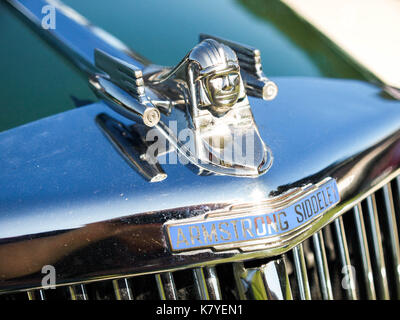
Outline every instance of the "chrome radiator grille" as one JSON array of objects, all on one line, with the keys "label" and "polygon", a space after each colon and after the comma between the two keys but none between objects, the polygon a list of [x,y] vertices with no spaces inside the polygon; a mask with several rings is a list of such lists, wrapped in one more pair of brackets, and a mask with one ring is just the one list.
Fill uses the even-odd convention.
[{"label": "chrome radiator grille", "polygon": [[360,203],[307,240],[293,249],[281,258],[284,267],[280,276],[281,280],[279,293],[284,292],[280,296],[276,296],[276,291],[270,290],[275,284],[268,269],[270,262],[260,266],[246,268],[245,264],[237,268],[242,286],[242,298],[268,298],[311,299],[400,299],[400,256],[398,230],[398,223],[400,219],[400,198],[399,193],[400,179],[396,178]]},{"label": "chrome radiator grille", "polygon": [[1,295],[0,300],[28,299],[49,300],[62,298],[75,300],[102,299],[132,300],[137,299],[297,299],[305,300],[312,299],[400,299],[400,251],[398,229],[400,218],[400,178],[398,177],[370,196],[304,242],[280,257],[236,263],[226,263],[215,266],[120,279],[60,287],[54,290],[36,290],[12,294]]}]

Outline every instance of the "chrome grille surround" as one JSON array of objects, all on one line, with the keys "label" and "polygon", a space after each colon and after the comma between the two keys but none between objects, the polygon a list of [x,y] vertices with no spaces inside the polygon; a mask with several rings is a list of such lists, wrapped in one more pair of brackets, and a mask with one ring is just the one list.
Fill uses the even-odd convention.
[{"label": "chrome grille surround", "polygon": [[[399,288],[400,272],[398,225],[400,220],[400,178],[397,177],[359,203],[311,237],[284,254],[277,257],[240,262],[226,263],[210,267],[199,267],[185,270],[192,273],[189,282],[177,288],[175,278],[183,277],[182,271],[158,273],[153,276],[146,276],[146,284],[153,277],[153,292],[138,294],[132,284],[136,277],[122,278],[110,281],[103,281],[99,283],[112,283],[108,290],[102,289],[98,282],[57,287],[56,291],[39,289],[27,291],[25,299],[34,300],[45,300],[48,293],[52,293],[51,299],[62,297],[73,300],[102,299],[130,300],[153,297],[163,300],[174,300],[184,298],[195,298],[205,300],[235,299],[286,300],[298,299],[302,300],[321,299],[325,300],[342,299],[356,300],[361,299],[400,299]],[[224,276],[224,291],[221,291],[219,274],[225,273],[226,269],[231,269],[228,277]],[[1,295],[0,300],[23,298],[20,294]],[[87,286],[92,287],[92,297],[88,293]],[[99,295],[96,291],[104,293]]]}]

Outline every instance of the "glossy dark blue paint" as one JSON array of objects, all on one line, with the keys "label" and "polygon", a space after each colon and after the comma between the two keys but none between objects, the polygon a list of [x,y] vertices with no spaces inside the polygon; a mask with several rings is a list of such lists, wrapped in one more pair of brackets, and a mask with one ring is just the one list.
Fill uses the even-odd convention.
[{"label": "glossy dark blue paint", "polygon": [[268,173],[258,178],[242,178],[226,176],[197,176],[185,166],[178,164],[162,165],[169,178],[159,183],[149,183],[133,170],[114,149],[95,124],[95,115],[105,112],[122,121],[127,122],[101,102],[53,116],[4,132],[0,134],[0,238],[4,238],[83,226],[89,223],[140,213],[208,203],[227,203],[258,200],[270,197],[271,193],[288,184],[301,185],[307,177],[322,172],[337,162],[349,159],[397,131],[400,126],[400,106],[398,102],[382,99],[379,88],[369,84],[357,81],[302,78],[274,78],[280,89],[278,97],[270,103],[250,97],[250,102],[262,137],[272,150],[275,159],[272,167]]}]

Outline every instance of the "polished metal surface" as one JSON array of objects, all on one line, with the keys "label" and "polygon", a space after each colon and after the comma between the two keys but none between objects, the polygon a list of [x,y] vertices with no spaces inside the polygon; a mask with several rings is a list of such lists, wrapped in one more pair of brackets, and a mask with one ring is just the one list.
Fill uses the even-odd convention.
[{"label": "polished metal surface", "polygon": [[278,88],[277,85],[266,77],[262,70],[262,66],[260,52],[258,49],[247,46],[215,36],[204,34],[200,34],[200,40],[213,39],[228,46],[234,50],[238,57],[238,58],[245,87],[248,94],[267,100],[271,100],[275,98],[278,92]]},{"label": "polished metal surface", "polygon": [[[276,258],[266,263],[262,260],[219,265],[215,267],[198,268],[184,271],[186,276],[180,272],[174,273],[181,285],[179,298],[216,299],[225,298],[221,294],[217,272],[222,275],[225,294],[234,293],[236,298],[245,299],[328,299],[344,299],[348,294],[348,279],[347,271],[343,272],[343,265],[339,255],[342,255],[342,251],[349,256],[348,262],[354,271],[354,279],[359,279],[356,285],[357,297],[363,299],[375,299],[374,285],[370,283],[374,280],[371,274],[376,265],[366,258],[369,252],[368,245],[374,240],[366,234],[371,231],[371,226],[364,224],[362,207],[368,204],[364,201],[345,213],[344,219],[338,218],[337,220],[341,225],[341,229],[356,230],[356,232],[343,233],[336,242],[329,234],[330,225],[313,235],[313,246],[310,245],[310,241],[305,241],[301,246],[297,246],[287,255]],[[166,293],[170,292],[169,299],[178,299],[174,278],[170,272],[155,275],[158,289],[161,299],[166,299]],[[96,294],[92,293],[89,299],[95,299],[102,296],[100,292],[105,289],[105,285],[91,284],[92,289],[96,286]],[[34,290],[27,293],[33,298],[40,298],[40,290]],[[395,285],[391,285],[391,293],[392,299],[396,297]],[[390,250],[390,243],[383,242],[384,250]],[[129,283],[126,278],[117,280],[121,284]],[[233,267],[233,274],[226,272],[228,267]],[[319,276],[322,267],[325,281]],[[343,236],[346,240],[344,245],[340,243]],[[379,201],[379,206],[385,201],[382,197]],[[134,298],[142,299],[144,295],[139,295]],[[181,277],[187,277],[192,272],[192,276],[185,279]],[[391,268],[390,277],[394,276]],[[280,260],[285,263],[279,266]],[[57,290],[65,290],[68,286]],[[117,281],[113,280],[114,288]],[[132,291],[129,299],[133,298]],[[301,275],[301,281],[297,278]],[[119,299],[118,294],[114,298]],[[182,287],[183,282],[187,284]],[[319,261],[323,257],[323,262]],[[365,265],[369,262],[370,266]],[[333,278],[333,287],[331,282]]]},{"label": "polished metal surface", "polygon": [[378,298],[382,299],[389,299],[389,293],[387,275],[383,250],[382,245],[382,240],[379,220],[376,205],[376,201],[374,193],[366,199],[367,205],[367,212],[371,229],[371,233],[373,254],[373,258],[372,262],[376,264],[376,272],[374,277],[377,281]]},{"label": "polished metal surface", "polygon": [[137,67],[96,48],[94,54],[96,67],[105,72],[105,75],[99,75],[91,76],[89,82],[96,95],[105,100],[110,107],[130,119],[144,124],[149,127],[154,127],[160,120],[160,112],[158,108],[154,106],[146,93],[142,70]]},{"label": "polished metal surface", "polygon": [[[85,18],[74,10],[57,0],[37,0],[33,1],[29,0],[6,0],[15,8],[27,19],[34,30],[44,37],[81,69],[90,74],[100,71],[95,67],[94,54],[95,49],[100,49],[139,68],[142,68],[150,63],[148,61],[134,52],[119,40],[104,30],[92,24]],[[42,28],[42,10],[47,4],[56,8],[56,28],[52,29],[46,29]]]},{"label": "polished metal surface", "polygon": [[[397,174],[397,159],[382,156],[394,153],[398,145],[397,134],[392,134],[396,124],[397,105],[390,101],[382,101],[373,94],[379,91],[369,85],[352,82],[303,80],[301,85],[288,79],[279,79],[280,87],[288,94],[271,102],[279,105],[279,112],[272,108],[268,118],[262,118],[263,105],[254,108],[254,114],[258,116],[261,135],[270,136],[278,161],[271,169],[269,174],[256,179],[237,179],[226,176],[197,176],[187,167],[178,163],[162,166],[170,178],[156,184],[150,184],[128,166],[112,147],[95,122],[96,116],[106,112],[111,115],[107,107],[100,103],[68,112],[0,134],[1,154],[8,154],[7,159],[1,158],[1,180],[9,185],[1,196],[1,222],[4,227],[0,249],[0,255],[12,252],[14,261],[18,261],[18,255],[29,257],[34,265],[55,264],[73,266],[73,258],[82,255],[81,247],[87,250],[83,257],[87,264],[61,269],[60,281],[83,281],[105,276],[104,269],[111,274],[126,275],[177,269],[232,259],[237,260],[276,255],[286,251],[308,237],[359,201],[369,195]],[[162,231],[164,222],[174,219],[182,219],[243,203],[248,205],[264,199],[271,199],[303,185],[303,181],[318,182],[328,175],[337,178],[342,203],[295,237],[285,246],[244,253],[233,251],[214,252],[208,251],[195,252],[181,256],[165,251],[166,240]],[[310,98],[317,87],[324,97],[326,110],[333,110],[337,95],[347,93],[341,112],[321,113],[318,124],[331,136],[321,136],[318,130],[299,130],[294,140],[291,130],[283,130],[276,124],[282,112],[293,115],[286,120],[289,128],[302,123],[301,128],[313,127],[315,115],[321,112],[318,99],[305,101],[309,108],[304,109],[297,97],[301,93]],[[36,273],[38,269],[12,268],[12,275],[5,259],[1,259],[2,289],[40,286],[40,274]],[[109,247],[119,260],[105,261],[100,267],[94,257]],[[307,150],[309,140],[324,147],[327,138],[334,144],[311,152],[297,153],[300,149]],[[352,124],[340,127],[342,134],[337,136],[337,122],[354,114]],[[49,248],[49,255],[32,255],[41,242]],[[352,138],[359,141],[357,149],[345,133],[349,125]],[[119,246],[109,246],[110,235],[118,238]],[[365,100],[375,107],[364,115]],[[298,154],[295,163],[288,161],[290,154]],[[112,117],[125,124],[127,123],[115,113]],[[67,244],[62,251],[57,250],[58,243]],[[227,186],[231,192],[219,192],[222,186]],[[138,260],[134,265],[128,263],[131,256]],[[27,240],[28,235],[35,235],[35,241]],[[371,126],[366,126],[368,116],[371,116]],[[353,92],[360,92],[362,103],[357,102],[359,96]],[[56,202],[49,201],[49,197],[60,199]],[[82,241],[89,235],[92,242]],[[148,253],[139,255],[138,248]],[[79,276],[72,276],[72,268]],[[331,153],[333,145],[337,152]],[[126,237],[133,232],[135,237]],[[368,170],[373,166],[379,170]],[[40,219],[46,223],[37,224]],[[14,212],[10,217],[6,212]]]},{"label": "polished metal surface", "polygon": [[145,126],[137,123],[129,127],[129,128],[122,123],[104,113],[101,113],[96,118],[96,122],[104,134],[116,149],[129,164],[144,178],[150,182],[158,182],[167,178],[167,175],[162,168],[158,161],[151,162],[146,160],[146,152],[151,144],[144,139],[147,131]]},{"label": "polished metal surface", "polygon": [[[96,74],[90,77],[90,84],[95,93],[114,110],[130,119],[154,128],[158,140],[165,138],[178,153],[199,168],[201,174],[211,173],[244,176],[257,176],[266,172],[272,164],[272,154],[261,139],[250,109],[250,105],[241,76],[238,58],[231,48],[212,39],[205,39],[191,50],[176,67],[169,68],[150,65],[142,70],[101,50],[95,50],[95,66],[105,72],[105,76]],[[183,132],[191,138],[190,143],[180,138]],[[146,154],[148,158],[155,158],[150,147]],[[178,131],[174,130],[171,126],[175,126]]]},{"label": "polished metal surface", "polygon": [[88,298],[85,285],[83,284],[77,284],[79,285],[74,285],[68,286],[70,297],[71,300],[88,300]]},{"label": "polished metal surface", "polygon": [[34,290],[32,291],[27,291],[28,299],[31,300],[46,300],[46,298],[44,290]]},{"label": "polished metal surface", "polygon": [[400,252],[399,237],[398,233],[393,198],[392,190],[390,182],[383,187],[384,205],[384,210],[386,214],[387,227],[388,233],[388,241],[390,244],[390,252],[392,260],[393,270],[395,270],[394,279],[393,278],[395,285],[397,294],[397,298],[400,299]]},{"label": "polished metal surface", "polygon": [[113,287],[115,294],[116,300],[133,300],[133,293],[128,278],[114,280],[112,280]]},{"label": "polished metal surface", "polygon": [[210,300],[210,298],[205,277],[203,268],[195,268],[191,271],[193,272],[193,276],[198,299],[203,300]]},{"label": "polished metal surface", "polygon": [[159,294],[161,300],[176,300],[178,297],[174,280],[173,275],[171,272],[165,272],[167,273],[156,274],[155,277]]},{"label": "polished metal surface", "polygon": [[322,231],[319,231],[313,235],[313,240],[315,251],[316,262],[319,279],[319,282],[321,290],[321,295],[324,300],[332,300],[333,298],[332,287],[330,277],[329,268],[326,255],[325,243]]},{"label": "polished metal surface", "polygon": [[[78,67],[90,75],[89,83],[94,92],[114,110],[126,117],[150,127],[154,127],[159,138],[165,137],[181,156],[198,168],[200,174],[218,174],[256,177],[266,172],[272,164],[273,156],[260,135],[251,111],[250,103],[246,95],[254,93],[259,85],[261,93],[261,97],[271,101],[277,94],[276,85],[262,74],[259,52],[255,64],[248,66],[248,55],[253,56],[256,50],[231,42],[233,49],[223,43],[210,38],[203,40],[197,45],[174,67],[162,67],[132,59],[133,53],[120,44],[98,35],[100,29],[92,27],[90,23],[59,1],[18,1],[10,0],[11,4],[34,24],[45,38],[60,48]],[[39,6],[47,3],[55,8],[58,15],[57,28],[50,30],[43,29],[40,22],[43,17]],[[251,89],[247,92],[244,85],[248,78]],[[171,122],[176,122],[178,133],[171,128]],[[124,58],[124,53],[131,53],[128,60]],[[187,134],[191,138],[190,143],[186,142]],[[115,45],[111,50],[110,43]],[[240,61],[243,67],[240,72]],[[182,131],[186,136],[181,138]],[[122,51],[115,56],[117,50]],[[81,41],[85,36],[86,42]],[[161,119],[161,112],[165,113]],[[101,41],[105,42],[100,46]]]},{"label": "polished metal surface", "polygon": [[233,264],[235,279],[240,299],[269,300],[292,300],[292,295],[291,288],[284,258],[279,258],[257,268],[245,268],[242,263],[237,263]]},{"label": "polished metal surface", "polygon": [[[295,247],[335,219],[340,255],[343,267],[350,263],[344,230],[340,215],[382,187],[399,174],[400,111],[398,102],[382,99],[379,88],[362,82],[321,79],[294,79],[276,78],[281,94],[268,103],[258,95],[246,97],[257,125],[257,135],[267,142],[274,155],[274,165],[269,168],[268,174],[252,178],[240,178],[228,175],[201,175],[187,163],[165,163],[161,169],[169,178],[152,185],[142,175],[132,170],[108,142],[116,136],[106,136],[95,119],[104,113],[128,129],[132,123],[110,109],[103,101],[35,122],[0,134],[0,161],[0,180],[7,186],[0,196],[0,222],[3,227],[0,240],[0,292],[41,287],[41,267],[46,264],[57,265],[57,285],[86,282],[144,274],[194,268],[200,298],[211,294],[202,268],[220,263],[277,256]],[[164,223],[215,214],[227,215],[238,208],[254,212],[263,204],[289,198],[308,185],[317,185],[330,176],[337,181],[341,203],[288,238],[280,237],[261,247],[249,246],[246,250],[234,248],[215,251],[208,248],[181,253],[170,252],[164,228]],[[142,70],[150,65],[136,60],[130,52],[99,37],[97,29],[73,15],[68,16],[60,10],[57,30],[48,31],[53,41],[62,39],[63,50],[91,74],[101,73],[94,81],[111,87],[119,94],[122,89],[103,74],[108,67],[101,63],[103,69],[95,68],[94,52],[97,48]],[[283,274],[284,262],[278,259],[260,268],[243,270],[246,279],[249,270],[254,273],[256,286],[249,291],[255,297],[290,298],[287,279],[276,275]],[[9,1],[33,22],[37,23],[43,1]],[[142,73],[155,88],[176,73],[158,74],[154,68]],[[397,229],[391,229],[392,254],[398,267]],[[70,286],[71,297],[86,297],[84,285]],[[390,228],[396,225],[393,207],[389,197],[387,216]],[[325,296],[329,298],[329,284],[322,252],[320,262],[324,274]],[[275,274],[280,283],[279,290],[271,289],[270,273]],[[211,105],[204,105],[206,111],[220,118],[228,115],[219,114]],[[177,118],[186,114],[173,108]],[[176,152],[172,151],[159,157],[176,156]],[[351,288],[348,292],[350,299],[357,296]],[[98,256],[110,257],[99,264]],[[84,39],[70,35],[72,29]],[[381,257],[381,252],[374,247],[374,255]],[[70,47],[76,47],[78,54],[71,52]],[[163,103],[154,102],[160,109]],[[161,121],[166,115],[160,111]]]},{"label": "polished metal surface", "polygon": [[300,292],[300,296],[301,300],[311,300],[311,296],[309,284],[308,279],[306,261],[305,261],[303,245],[301,244],[300,244],[293,248],[293,252],[295,268],[296,275],[298,286]]},{"label": "polished metal surface", "polygon": [[365,287],[367,291],[367,296],[369,300],[375,300],[376,298],[375,288],[373,274],[370,257],[365,227],[362,209],[360,204],[359,204],[353,208],[354,213],[354,218],[356,223],[356,227],[360,249],[362,265],[363,276],[365,284]]},{"label": "polished metal surface", "polygon": [[203,270],[207,287],[208,293],[210,300],[221,300],[222,298],[220,285],[218,277],[216,271],[215,267],[204,267]]},{"label": "polished metal surface", "polygon": [[[262,260],[242,263],[233,263],[233,277],[228,280],[224,279],[225,288],[225,292],[235,292],[236,298],[245,299],[304,299],[307,293],[307,298],[322,299],[343,298],[341,290],[346,297],[348,293],[346,273],[342,271],[342,263],[340,257],[334,258],[336,251],[340,256],[344,247],[345,254],[349,255],[349,262],[359,280],[365,284],[357,283],[357,295],[366,299],[374,299],[373,285],[369,282],[373,277],[367,279],[365,271],[367,260],[358,260],[357,255],[364,256],[369,252],[366,244],[373,240],[364,238],[363,234],[370,230],[370,226],[364,225],[361,204],[345,213],[345,222],[341,222],[342,229],[352,227],[352,221],[357,232],[340,235],[346,238],[345,247],[341,243],[340,238],[335,245],[327,230],[328,226],[323,230],[325,234],[325,240],[321,231],[313,235],[314,244],[312,248],[308,240],[300,246],[293,248],[290,257],[281,257],[278,261],[275,259],[265,264]],[[189,282],[194,282],[191,286],[194,290],[192,298],[219,300],[221,295],[217,273],[216,267],[197,268],[190,270],[193,274]],[[161,299],[166,299],[169,291],[169,299],[177,299],[178,297],[172,273],[155,274],[158,289]],[[120,283],[120,290],[129,281],[126,278],[112,281],[117,300],[121,298],[117,292],[115,284]],[[323,282],[319,279],[320,286],[315,284],[314,272],[320,273],[321,266],[324,270],[324,277],[328,282]],[[28,292],[29,299],[44,299],[39,296],[45,290],[34,290]],[[317,255],[323,256],[325,261],[321,264]],[[385,250],[390,249],[390,243],[384,243]],[[333,275],[334,288],[333,293],[330,279]],[[330,259],[327,259],[325,249],[327,248],[329,252]],[[97,298],[97,291],[94,297],[86,295],[87,299]],[[133,292],[124,299],[133,299]],[[303,285],[298,280],[298,275],[302,276]],[[304,273],[308,273],[308,279],[304,280]],[[392,290],[390,295],[396,296],[396,292]],[[360,239],[366,242],[360,245]],[[280,261],[284,261],[284,265],[279,265]],[[99,290],[105,286],[96,286]],[[178,272],[178,279],[183,275]],[[231,287],[236,281],[236,288]],[[306,282],[311,287],[305,288]],[[244,266],[249,263],[254,266]],[[361,226],[362,233],[358,232]],[[63,290],[69,286],[57,290]],[[315,260],[311,256],[315,256]]]},{"label": "polished metal surface", "polygon": [[233,205],[228,209],[217,210],[199,218],[195,217],[189,219],[167,222],[165,226],[167,237],[171,251],[193,251],[210,247],[218,251],[235,249],[237,248],[243,251],[252,251],[256,247],[260,249],[270,247],[276,243],[278,238],[281,245],[288,239],[299,233],[314,222],[322,218],[323,214],[340,202],[336,181],[330,177],[315,185],[311,184],[291,190],[291,192],[278,197],[274,197],[271,201],[260,201],[255,205]]},{"label": "polished metal surface", "polygon": [[339,252],[339,257],[341,261],[341,265],[342,269],[341,272],[345,275],[346,279],[346,283],[344,287],[346,295],[349,300],[357,300],[356,283],[355,275],[352,266],[350,259],[349,253],[345,231],[342,217],[338,217],[334,222],[334,225],[338,244]]}]

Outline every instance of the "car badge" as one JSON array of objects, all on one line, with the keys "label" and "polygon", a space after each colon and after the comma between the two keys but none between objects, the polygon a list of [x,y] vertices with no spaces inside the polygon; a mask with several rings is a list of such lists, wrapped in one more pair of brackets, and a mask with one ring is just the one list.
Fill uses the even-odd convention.
[{"label": "car badge", "polygon": [[[252,113],[248,95],[267,100],[273,99],[277,93],[277,86],[263,74],[259,50],[220,38],[201,34],[199,43],[174,68],[160,67],[152,64],[142,70],[100,50],[95,50],[95,65],[102,72],[91,77],[89,81],[94,92],[116,111],[137,122],[136,127],[129,128],[102,114],[97,120],[107,137],[114,141],[114,146],[129,159],[138,159],[131,162],[142,175],[152,182],[164,180],[167,176],[158,162],[158,157],[162,154],[177,150],[181,159],[196,169],[198,174],[211,174],[256,177],[263,174],[270,168],[273,159],[271,151],[261,138]],[[135,141],[136,151],[125,148],[120,139],[132,135],[132,129],[134,135],[155,137],[154,131],[158,132],[157,149],[146,140],[140,145]],[[141,150],[139,155],[128,154]]]},{"label": "car badge", "polygon": [[190,251],[202,249],[226,250],[237,249],[244,251],[260,250],[281,245],[283,239],[290,239],[301,233],[322,217],[324,212],[328,211],[340,202],[340,198],[335,178],[328,178],[316,185],[308,185],[290,192],[278,198],[260,203],[256,206],[236,205],[231,208],[219,210],[198,216],[181,220],[169,221],[164,224],[166,235],[171,251],[175,252]]}]

